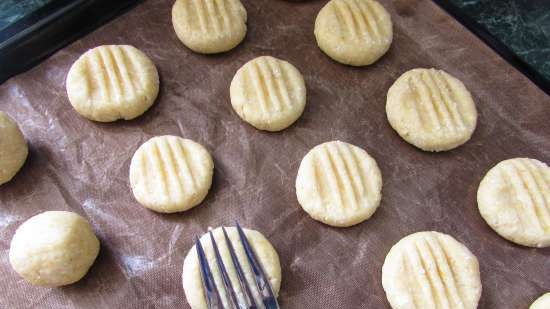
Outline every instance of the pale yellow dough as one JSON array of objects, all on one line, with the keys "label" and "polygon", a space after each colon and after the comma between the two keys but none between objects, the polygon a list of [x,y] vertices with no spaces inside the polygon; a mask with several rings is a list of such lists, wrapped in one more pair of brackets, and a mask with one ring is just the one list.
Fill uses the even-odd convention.
[{"label": "pale yellow dough", "polygon": [[532,247],[545,247],[550,246],[550,167],[544,163],[534,159],[524,158],[516,158],[502,161],[488,171],[479,186],[477,194],[478,208],[485,221],[502,237],[517,244]]},{"label": "pale yellow dough", "polygon": [[[274,294],[278,295],[281,283],[281,269],[278,254],[268,240],[260,233],[254,230],[244,229],[247,238],[254,250],[256,255],[264,270],[273,289]],[[182,276],[183,286],[187,301],[192,309],[207,309],[206,297],[203,288],[198,257],[196,248],[194,245],[185,258],[183,266],[183,271]],[[252,292],[258,304],[262,303],[257,290],[255,280],[237,231],[236,227],[226,227],[229,238],[236,252],[237,257],[244,271],[247,281],[252,288]],[[222,260],[226,268],[233,286],[237,291],[237,297],[243,303],[243,293],[224,238],[222,228],[217,228],[213,230],[215,240],[218,246]],[[228,294],[224,287],[220,272],[217,265],[210,237],[207,233],[200,238],[201,244],[204,250],[211,270],[212,270],[217,287],[222,297],[224,308],[229,308]]]},{"label": "pale yellow dough", "polygon": [[539,297],[529,308],[530,309],[549,309],[550,307],[550,292]]},{"label": "pale yellow dough", "polygon": [[201,203],[209,191],[212,181],[214,164],[211,155],[203,146],[191,140],[175,136],[166,135],[151,138],[138,148],[131,160],[129,176],[133,193],[137,201],[145,207],[158,212],[169,213],[185,211]]},{"label": "pale yellow dough", "polygon": [[389,302],[393,309],[476,309],[480,298],[482,289],[478,262],[476,257],[462,244],[449,235],[437,232],[418,232],[405,237],[392,247],[387,256],[382,268],[382,284]]},{"label": "pale yellow dough", "polygon": [[364,66],[374,63],[388,51],[393,39],[393,34],[391,16],[379,2],[372,0],[331,0],[321,10],[316,18],[314,34],[321,50],[334,60],[344,64],[356,66]]},{"label": "pale yellow dough", "polygon": [[227,51],[238,45],[245,37],[247,30],[246,22],[247,20],[247,13],[242,3],[238,0],[176,0],[172,10],[172,21],[174,29],[178,37],[187,47],[196,52],[206,54],[218,53]]},{"label": "pale yellow dough", "polygon": [[279,131],[288,127],[300,117],[304,110],[306,102],[306,88],[304,80],[300,72],[291,63],[269,56],[262,56],[249,61],[238,70],[231,83],[230,90],[231,103],[234,110],[242,119],[258,129],[269,131]]},{"label": "pale yellow dough", "polygon": [[0,110],[0,185],[4,184],[12,179],[22,167],[28,155],[28,146],[24,136],[13,118]]},{"label": "pale yellow dough", "polygon": [[99,253],[100,244],[87,220],[75,213],[64,211],[46,211],[27,220],[17,229],[10,245],[9,260],[14,270],[29,283],[42,286],[55,287],[71,284],[81,279],[88,271]]},{"label": "pale yellow dough", "polygon": [[348,227],[369,219],[378,207],[381,200],[382,178],[380,170],[375,160],[364,150],[356,146],[340,141],[333,141],[318,145],[308,152],[301,162],[296,179],[296,192],[298,200],[304,210],[314,219],[329,225],[337,227]]},{"label": "pale yellow dough", "polygon": [[468,141],[476,128],[477,118],[477,110],[471,95],[462,82],[442,70],[430,69],[414,69],[405,73],[396,80],[389,90],[387,96],[386,111],[389,122],[395,131],[407,142],[425,151],[443,151],[455,148]]},{"label": "pale yellow dough", "polygon": [[92,49],[83,54],[71,67],[67,76],[66,87],[70,103],[79,114],[91,120],[102,122],[109,122],[121,119],[129,120],[139,116],[149,109],[154,102],[159,92],[159,78],[157,70],[154,64],[144,53],[132,46],[126,45],[104,45]]}]

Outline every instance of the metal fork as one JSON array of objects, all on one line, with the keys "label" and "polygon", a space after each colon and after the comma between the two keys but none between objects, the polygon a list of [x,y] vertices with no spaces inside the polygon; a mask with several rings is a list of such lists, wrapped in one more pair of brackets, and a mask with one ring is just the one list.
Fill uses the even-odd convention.
[{"label": "metal fork", "polygon": [[[235,224],[248,261],[253,272],[256,285],[252,287],[246,279],[241,264],[236,255],[233,245],[228,236],[226,229],[222,227],[225,240],[231,257],[232,263],[236,270],[239,283],[245,299],[244,303],[239,301],[236,292],[230,279],[222,259],[216,242],[213,235],[212,231],[209,231],[211,241],[215,255],[216,263],[221,274],[224,287],[229,295],[229,308],[234,309],[259,309],[252,293],[252,290],[256,289],[261,297],[263,305],[267,309],[280,309],[272,289],[271,285],[248,240],[244,232],[238,223]],[[222,303],[220,294],[204,252],[202,245],[198,237],[195,240],[200,265],[202,281],[206,296],[209,309],[227,309]]]}]

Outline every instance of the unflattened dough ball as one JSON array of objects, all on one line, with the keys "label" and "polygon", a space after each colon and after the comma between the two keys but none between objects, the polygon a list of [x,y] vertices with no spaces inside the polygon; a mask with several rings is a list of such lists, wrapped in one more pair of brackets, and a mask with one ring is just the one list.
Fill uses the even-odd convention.
[{"label": "unflattened dough ball", "polygon": [[15,121],[8,115],[0,110],[0,185],[1,185],[11,180],[21,168],[26,160],[28,153],[28,147],[24,136]]},{"label": "unflattened dough ball", "polygon": [[178,37],[187,47],[196,52],[206,54],[218,53],[227,51],[235,47],[244,39],[247,29],[246,23],[247,19],[247,13],[243,5],[239,0],[176,0],[172,10],[172,22],[176,33]]},{"label": "unflattened dough ball", "polygon": [[546,293],[537,299],[529,308],[530,309],[546,309],[550,308],[550,293]]},{"label": "unflattened dough ball", "polygon": [[304,80],[300,72],[291,63],[269,56],[262,56],[249,61],[238,70],[231,83],[230,89],[231,103],[235,111],[242,119],[258,129],[269,131],[279,131],[285,129],[297,120],[303,112],[306,104],[306,88]]},{"label": "unflattened dough ball", "polygon": [[100,244],[87,220],[75,213],[66,211],[46,211],[27,220],[17,229],[11,243],[9,254],[9,260],[14,270],[29,283],[42,286],[55,287],[71,284],[81,279],[88,271],[99,253]]},{"label": "unflattened dough ball", "polygon": [[[268,240],[260,233],[254,230],[243,229],[273,289],[273,293],[277,296],[280,289],[281,281],[281,269],[278,254]],[[187,301],[190,305],[192,309],[207,309],[207,303],[201,279],[200,266],[196,248],[194,245],[185,258],[182,273],[183,286]],[[228,273],[233,286],[237,291],[238,300],[244,302],[243,295],[236,271],[231,259],[222,229],[219,227],[212,231],[223,261]],[[201,244],[204,250],[217,287],[220,293],[224,308],[230,308],[229,303],[228,294],[224,287],[221,275],[216,262],[215,255],[211,240],[208,232],[200,238]],[[249,286],[255,287],[256,285],[253,273],[247,259],[236,228],[234,227],[226,227],[229,238],[236,252],[237,257],[242,267]],[[257,304],[261,304],[262,302],[257,289],[251,289]]]},{"label": "unflattened dough ball", "polygon": [[167,213],[173,213],[187,210],[199,204],[206,196],[212,183],[214,163],[210,154],[203,146],[191,140],[175,136],[166,135],[151,138],[139,147],[132,158],[130,166],[130,183],[136,200],[145,207],[158,212]]},{"label": "unflattened dough ball", "polygon": [[462,244],[449,235],[437,232],[418,232],[405,237],[392,247],[387,256],[382,268],[382,284],[389,302],[393,309],[422,309],[426,308],[439,309],[450,308],[473,309],[477,308],[482,289],[478,262],[476,257]]},{"label": "unflattened dough ball", "polygon": [[385,54],[391,45],[393,34],[391,17],[382,5],[373,0],[332,0],[321,9],[316,19],[314,32],[317,42],[321,50],[334,60],[344,64],[356,66],[362,66],[372,64]]},{"label": "unflattened dough ball", "polygon": [[463,144],[469,140],[475,129],[477,121],[477,114],[476,107],[471,95],[462,82],[442,70],[430,69],[414,69],[405,73],[397,79],[388,91],[386,107],[387,118],[390,124],[404,140],[425,151],[441,151],[453,149]]},{"label": "unflattened dough ball", "polygon": [[109,122],[121,119],[129,120],[139,116],[149,109],[154,102],[159,92],[159,78],[157,70],[154,64],[144,53],[132,46],[126,45],[104,45],[89,50],[85,53],[72,65],[67,76],[66,87],[69,101],[78,113],[91,120],[103,122]]},{"label": "unflattened dough ball", "polygon": [[550,167],[544,163],[534,159],[524,158],[516,158],[500,162],[487,173],[481,182],[477,194],[478,208],[485,221],[502,237],[517,244],[533,247],[545,247],[550,246]]},{"label": "unflattened dough ball", "polygon": [[308,152],[301,162],[296,179],[296,191],[298,200],[304,210],[314,219],[329,225],[339,227],[348,227],[359,223],[370,218],[380,204],[381,199],[382,179],[380,170],[375,160],[364,150],[356,146],[340,141],[333,141],[318,145]]}]

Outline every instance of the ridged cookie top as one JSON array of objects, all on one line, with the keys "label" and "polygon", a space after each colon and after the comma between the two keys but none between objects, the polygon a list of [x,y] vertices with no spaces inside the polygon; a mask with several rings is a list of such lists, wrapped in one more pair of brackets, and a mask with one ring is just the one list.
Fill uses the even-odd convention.
[{"label": "ridged cookie top", "polygon": [[172,20],[175,31],[178,37],[184,44],[195,52],[204,53],[217,53],[226,51],[232,49],[242,41],[246,34],[247,27],[246,26],[247,14],[245,8],[239,0],[177,0],[174,5],[172,11]]},{"label": "ridged cookie top", "polygon": [[127,45],[106,45],[97,47],[86,52],[72,65],[67,77],[66,86],[69,99],[75,110],[88,119],[105,122],[114,121],[118,119],[132,119],[144,113],[153,103],[157,96],[159,89],[159,77],[155,66],[147,56],[134,47]]},{"label": "ridged cookie top", "polygon": [[306,89],[304,80],[300,72],[291,63],[269,56],[263,56],[251,60],[238,70],[232,81],[230,89],[231,101],[233,108],[240,117],[258,129],[272,131],[279,131],[289,126],[299,118],[305,108],[306,100]]},{"label": "ridged cookie top", "polygon": [[391,17],[384,7],[374,0],[332,0],[320,11],[316,19],[315,28],[315,35],[320,48],[335,60],[349,65],[367,65],[373,63],[387,51],[393,39],[393,34]]},{"label": "ridged cookie top", "polygon": [[469,140],[476,127],[477,119],[477,111],[471,95],[462,82],[442,70],[430,69],[415,69],[405,73],[397,79],[388,92],[386,110],[388,119],[393,128],[408,142],[424,150],[431,151],[439,151],[453,149]]},{"label": "ridged cookie top", "polygon": [[344,227],[356,224],[369,218],[375,211],[379,205],[381,198],[382,179],[380,171],[375,161],[365,150],[350,144],[338,141],[333,141],[316,146],[305,156],[300,165],[296,182],[297,197],[302,207],[315,219],[333,226]]},{"label": "ridged cookie top", "polygon": [[550,246],[550,168],[544,163],[534,159],[524,158],[516,158],[503,161],[498,164],[489,171],[480,184],[478,191],[478,206],[481,214],[487,223],[498,233],[505,238],[519,244],[534,247],[543,247]]},{"label": "ridged cookie top", "polygon": [[476,309],[481,295],[481,283],[477,258],[463,245],[450,236],[436,232],[420,232],[405,237],[392,247],[386,258],[382,270],[382,283],[389,302],[393,309]]},{"label": "ridged cookie top", "polygon": [[151,139],[139,147],[132,159],[130,167],[130,181],[135,198],[144,206],[156,211],[169,213],[187,210],[197,205],[205,198],[211,185],[214,165],[211,156],[203,146],[193,141],[174,136],[158,136]]}]

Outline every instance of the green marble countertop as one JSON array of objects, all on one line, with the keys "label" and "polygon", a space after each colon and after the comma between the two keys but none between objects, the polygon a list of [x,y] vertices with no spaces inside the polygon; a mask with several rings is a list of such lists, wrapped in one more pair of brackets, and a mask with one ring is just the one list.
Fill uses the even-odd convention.
[{"label": "green marble countertop", "polygon": [[465,14],[480,24],[494,37],[505,45],[518,57],[542,75],[546,80],[550,81],[550,0],[448,0],[456,6]]},{"label": "green marble countertop", "polygon": [[25,16],[33,12],[42,7],[46,4],[54,0],[0,0],[0,31],[4,29],[10,25],[18,21]]}]

